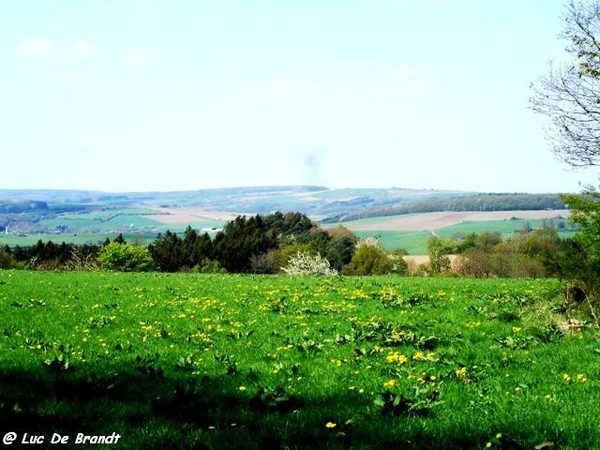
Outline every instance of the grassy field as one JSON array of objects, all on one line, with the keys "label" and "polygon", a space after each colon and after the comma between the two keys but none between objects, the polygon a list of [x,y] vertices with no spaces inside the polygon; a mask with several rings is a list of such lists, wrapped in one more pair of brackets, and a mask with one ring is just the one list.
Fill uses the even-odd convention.
[{"label": "grassy field", "polygon": [[494,280],[342,277],[326,278],[227,275],[82,273],[0,271],[0,437],[14,431],[19,442],[27,435],[44,436],[47,448],[54,433],[66,436],[73,445],[79,432],[89,436],[121,435],[117,448],[171,449],[194,448],[393,448],[432,449],[535,448],[585,449],[600,448],[597,407],[600,402],[599,330],[568,322],[560,315],[560,286],[555,280]]},{"label": "grassy field", "polygon": [[410,255],[420,255],[427,254],[427,240],[432,237],[431,232],[425,231],[393,231],[386,230],[382,231],[355,231],[355,234],[360,238],[366,238],[376,236],[383,247],[389,251],[400,248],[405,249]]},{"label": "grassy field", "polygon": [[[492,221],[470,221],[459,224],[441,228],[435,231],[436,235],[442,237],[452,237],[458,235],[466,235],[470,233],[481,234],[487,232],[497,232],[506,237],[525,229],[529,227],[536,229],[543,226],[543,221],[534,219],[530,220],[516,219],[518,220]],[[398,231],[384,230],[382,231],[355,231],[356,235],[362,238],[377,236],[384,248],[391,251],[397,248],[402,248],[407,250],[409,254],[414,255],[428,254],[427,245],[427,241],[433,234],[429,231]],[[559,231],[558,233],[561,238],[573,237],[575,231]]]}]

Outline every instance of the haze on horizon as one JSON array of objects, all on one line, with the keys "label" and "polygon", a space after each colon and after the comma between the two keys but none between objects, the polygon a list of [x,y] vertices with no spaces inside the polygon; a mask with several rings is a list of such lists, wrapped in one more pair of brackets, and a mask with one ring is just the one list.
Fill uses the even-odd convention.
[{"label": "haze on horizon", "polygon": [[546,73],[549,59],[562,59],[564,43],[557,37],[562,28],[563,0],[483,2],[475,0],[381,0],[280,2],[276,1],[121,0],[117,1],[63,0],[52,2],[28,0],[4,4],[0,16],[0,120],[3,125],[0,141],[3,175],[0,189],[77,189],[116,192],[193,190],[218,187],[284,185],[321,185],[333,188],[346,187],[440,189],[487,192],[578,192],[581,184],[598,184],[598,173],[590,169],[574,172],[553,157],[543,129],[551,124],[528,109],[529,84]]}]

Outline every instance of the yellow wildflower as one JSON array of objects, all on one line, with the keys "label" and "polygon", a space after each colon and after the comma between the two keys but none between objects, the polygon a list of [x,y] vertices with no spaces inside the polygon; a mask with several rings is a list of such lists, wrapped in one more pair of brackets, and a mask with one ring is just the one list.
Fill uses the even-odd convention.
[{"label": "yellow wildflower", "polygon": [[390,388],[396,386],[397,382],[396,380],[392,379],[393,380],[386,381],[383,386],[386,388]]},{"label": "yellow wildflower", "polygon": [[456,369],[455,372],[456,376],[459,378],[463,379],[467,379],[467,371],[466,367],[461,367],[463,368]]},{"label": "yellow wildflower", "polygon": [[401,354],[397,352],[396,352],[389,354],[386,358],[387,362],[392,363],[397,363],[400,365],[405,363],[409,360],[406,356]]}]

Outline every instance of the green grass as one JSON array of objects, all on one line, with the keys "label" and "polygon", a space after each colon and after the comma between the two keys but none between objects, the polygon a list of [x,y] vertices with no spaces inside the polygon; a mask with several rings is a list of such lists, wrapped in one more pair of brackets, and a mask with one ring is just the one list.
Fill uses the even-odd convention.
[{"label": "green grass", "polygon": [[588,326],[567,331],[561,327],[559,283],[553,280],[495,280],[337,277],[333,278],[179,274],[61,273],[0,271],[0,435],[7,432],[69,435],[72,442],[78,432],[99,435],[120,434],[119,448],[448,448],[483,449],[489,441],[493,448],[530,448],[549,440],[562,449],[600,448],[597,409],[600,399],[599,330]]},{"label": "green grass", "polygon": [[[499,232],[503,237],[507,237],[529,227],[532,229],[542,228],[544,221],[536,219],[527,220],[523,219],[515,219],[513,220],[491,221],[467,221],[454,225],[435,230],[436,235],[443,237],[452,237],[458,235],[466,235],[470,233],[481,234],[487,232]],[[355,231],[355,234],[361,238],[377,236],[384,248],[391,251],[397,248],[404,248],[412,255],[422,255],[428,253],[427,246],[427,241],[432,237],[432,233],[428,231],[396,231],[385,230],[381,231]],[[571,237],[576,233],[573,231],[559,231],[558,234],[562,239]],[[375,219],[364,219],[365,223],[369,220],[374,223]]]},{"label": "green grass", "polygon": [[402,248],[412,255],[416,255],[427,254],[427,240],[432,237],[431,232],[423,231],[406,232],[394,231],[389,231],[355,231],[355,234],[360,238],[365,238],[375,236],[377,237],[384,248],[391,251],[395,249]]},{"label": "green grass", "polygon": [[454,225],[436,230],[436,233],[441,236],[451,236],[455,234],[464,234],[475,233],[480,234],[486,232],[498,232],[504,235],[516,233],[526,229],[529,227],[533,229],[541,228],[544,221],[537,219],[512,219],[510,220],[486,221],[465,221],[459,224]]}]

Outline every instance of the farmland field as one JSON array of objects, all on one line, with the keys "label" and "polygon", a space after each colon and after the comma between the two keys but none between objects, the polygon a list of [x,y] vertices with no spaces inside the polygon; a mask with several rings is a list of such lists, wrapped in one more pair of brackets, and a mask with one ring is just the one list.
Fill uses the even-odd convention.
[{"label": "farmland field", "polygon": [[0,435],[14,431],[21,440],[25,433],[45,436],[47,444],[54,432],[74,440],[78,433],[106,436],[120,434],[119,448],[427,448],[431,449],[534,448],[587,449],[600,447],[596,405],[600,404],[599,330],[582,322],[568,321],[561,315],[560,285],[554,280],[497,280],[333,277],[329,278],[230,275],[79,273],[0,271]]},{"label": "farmland field", "polygon": [[[509,211],[487,212],[444,212],[412,214],[365,219],[342,223],[360,237],[365,238],[371,236],[377,236],[385,249],[390,250],[402,248],[412,255],[418,255],[427,254],[427,240],[433,235],[444,237],[451,237],[458,234],[497,232],[504,236],[510,235],[525,229],[537,229],[547,224],[555,226],[562,223],[564,229],[568,230],[568,223],[565,219],[569,217],[570,212],[566,210],[543,210],[539,211]],[[559,231],[559,235],[564,238],[573,236],[573,231]]]},{"label": "farmland field", "polygon": [[466,222],[509,221],[521,219],[522,220],[563,218],[570,216],[570,210],[537,210],[535,211],[516,211],[456,212],[450,211],[400,215],[358,220],[344,223],[349,228],[353,230],[376,231],[383,230],[406,231],[429,230],[436,230]]}]

